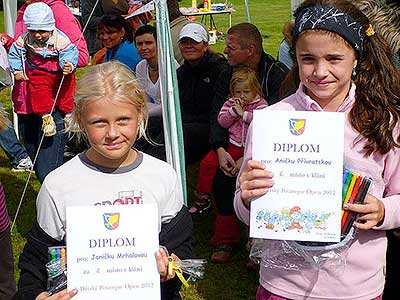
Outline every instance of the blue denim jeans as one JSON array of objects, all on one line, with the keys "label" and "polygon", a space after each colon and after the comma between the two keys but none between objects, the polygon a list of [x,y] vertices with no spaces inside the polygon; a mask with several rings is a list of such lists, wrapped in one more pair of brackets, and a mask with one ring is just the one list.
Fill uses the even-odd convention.
[{"label": "blue denim jeans", "polygon": [[[64,150],[66,139],[66,135],[64,131],[64,122],[63,117],[57,109],[52,115],[55,122],[57,131],[56,135],[49,137],[44,137],[34,168],[36,174],[40,182],[42,183],[46,175],[64,163]],[[41,129],[42,123],[42,117],[35,114],[31,114],[23,115],[18,115],[19,121],[19,131],[23,142],[29,155],[33,161],[36,153],[38,150],[40,141],[43,134]]]},{"label": "blue denim jeans", "polygon": [[0,147],[3,149],[10,161],[13,166],[16,166],[21,159],[28,157],[28,154],[25,147],[20,143],[15,133],[14,128],[11,126],[4,130],[0,130]]}]

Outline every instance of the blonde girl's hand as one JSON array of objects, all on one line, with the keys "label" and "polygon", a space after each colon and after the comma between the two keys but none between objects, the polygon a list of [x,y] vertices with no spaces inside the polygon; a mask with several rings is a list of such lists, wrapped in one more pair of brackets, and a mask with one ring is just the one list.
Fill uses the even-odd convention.
[{"label": "blonde girl's hand", "polygon": [[239,182],[241,193],[241,198],[244,204],[249,208],[251,200],[255,198],[263,195],[267,193],[269,188],[271,188],[274,184],[273,177],[273,173],[266,170],[264,164],[258,161],[253,160],[249,160],[246,165],[241,174],[239,178]]},{"label": "blonde girl's hand", "polygon": [[54,294],[50,296],[49,295],[47,292],[43,292],[39,294],[36,298],[36,300],[68,300],[73,298],[78,292],[76,289],[74,289],[68,292],[67,291],[66,289],[63,290]]},{"label": "blonde girl's hand", "polygon": [[354,224],[355,227],[359,229],[366,230],[370,229],[375,226],[379,226],[384,219],[385,215],[385,210],[383,202],[378,199],[372,195],[368,194],[365,199],[363,204],[348,204],[344,205],[344,209],[347,210],[359,213],[360,215],[356,222]]},{"label": "blonde girl's hand", "polygon": [[73,67],[72,63],[69,62],[65,62],[63,68],[63,75],[67,75],[69,74],[73,71]]},{"label": "blonde girl's hand", "polygon": [[[167,254],[164,250],[165,249],[160,248],[156,253],[156,258],[158,271],[159,271],[161,283],[169,280],[175,277],[175,272],[173,269],[171,273],[169,273],[169,267],[168,269],[169,262]],[[175,261],[179,261],[180,260],[175,254],[171,254]]]}]

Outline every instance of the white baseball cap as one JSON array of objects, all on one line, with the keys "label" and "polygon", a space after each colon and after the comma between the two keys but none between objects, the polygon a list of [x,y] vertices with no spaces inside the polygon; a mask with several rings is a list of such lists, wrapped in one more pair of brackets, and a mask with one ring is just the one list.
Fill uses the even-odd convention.
[{"label": "white baseball cap", "polygon": [[201,24],[193,22],[186,25],[181,29],[179,36],[179,41],[183,38],[187,37],[190,38],[195,41],[198,42],[204,41],[204,42],[208,43],[208,39],[209,37],[207,32],[203,26]]},{"label": "white baseball cap", "polygon": [[25,11],[23,16],[23,20],[25,25],[28,30],[34,30],[53,31],[55,28],[55,21],[53,13],[50,7],[46,4],[42,2],[33,3],[28,5]]}]

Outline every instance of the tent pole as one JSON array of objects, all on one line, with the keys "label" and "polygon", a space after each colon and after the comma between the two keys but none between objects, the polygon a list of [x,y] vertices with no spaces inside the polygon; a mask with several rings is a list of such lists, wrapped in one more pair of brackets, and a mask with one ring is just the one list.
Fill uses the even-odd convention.
[{"label": "tent pole", "polygon": [[249,7],[248,0],[245,0],[245,3],[247,15],[248,23],[252,23],[251,22]]},{"label": "tent pole", "polygon": [[5,0],[7,1],[3,1],[4,19],[5,28],[5,32],[11,36],[14,36],[14,28],[17,15],[17,0]]},{"label": "tent pole", "polygon": [[[11,36],[14,37],[15,32],[14,31],[15,23],[17,15],[17,0],[3,0],[4,21],[5,27],[5,33],[6,33]],[[14,108],[13,110],[13,121],[14,129],[18,138],[19,138],[18,127],[18,119],[17,115],[14,111]]]}]

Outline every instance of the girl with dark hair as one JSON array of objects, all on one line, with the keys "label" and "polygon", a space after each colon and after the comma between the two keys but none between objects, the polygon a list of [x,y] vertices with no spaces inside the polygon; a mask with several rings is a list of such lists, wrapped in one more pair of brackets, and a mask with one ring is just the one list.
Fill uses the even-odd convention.
[{"label": "girl with dark hair", "polygon": [[122,16],[116,15],[104,15],[98,25],[98,36],[106,50],[104,61],[105,62],[116,60],[126,65],[134,72],[135,72],[137,64],[139,63],[141,59],[138,53],[135,45],[133,41],[133,35],[131,26]]},{"label": "girl with dark hair", "polygon": [[[260,284],[257,294],[257,300],[274,299],[381,299],[385,280],[384,274],[386,243],[385,230],[400,226],[400,185],[398,179],[400,175],[399,123],[400,113],[400,77],[392,62],[390,49],[382,37],[375,32],[367,17],[349,1],[339,0],[310,0],[304,2],[295,13],[296,20],[293,32],[293,45],[296,56],[296,63],[291,71],[292,85],[298,87],[293,94],[280,102],[265,109],[274,110],[297,110],[341,112],[345,114],[344,147],[344,161],[354,167],[354,171],[372,178],[372,185],[363,204],[347,204],[342,208],[359,214],[358,220],[353,225],[357,230],[344,255],[346,262],[339,276],[334,264],[324,264],[321,269],[302,266],[298,271],[290,271],[283,268],[268,268],[264,265],[260,265]],[[252,137],[250,128],[242,167],[237,185],[234,202],[236,213],[241,220],[248,224],[250,201],[266,193],[274,184],[273,174],[267,170],[261,162],[252,160]],[[297,263],[286,257],[289,263]]]}]

